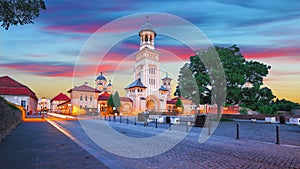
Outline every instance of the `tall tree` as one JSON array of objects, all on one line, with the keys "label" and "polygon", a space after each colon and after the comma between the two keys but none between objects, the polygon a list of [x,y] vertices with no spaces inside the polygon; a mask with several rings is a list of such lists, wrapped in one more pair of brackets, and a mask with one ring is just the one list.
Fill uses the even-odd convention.
[{"label": "tall tree", "polygon": [[1,26],[8,30],[8,28],[12,25],[16,25],[20,24],[21,25],[34,23],[33,20],[34,19],[38,17],[39,17],[41,9],[42,10],[46,10],[46,6],[43,0],[1,0],[0,3],[0,18]]},{"label": "tall tree", "polygon": [[113,98],[113,94],[111,94],[108,99],[107,104],[107,112],[110,114],[114,114],[113,106],[114,108],[115,106]]},{"label": "tall tree", "polygon": [[[225,95],[219,93],[226,88],[226,103],[232,105],[244,103],[247,107],[257,109],[259,104],[270,104],[274,96],[269,88],[260,88],[263,83],[263,78],[267,76],[268,71],[271,67],[255,61],[246,61],[244,57],[240,52],[239,46],[234,45],[228,48],[220,47],[210,48],[198,51],[196,56],[191,56],[189,65],[193,75],[196,79],[199,90],[201,104],[206,103],[211,104],[210,100],[214,101],[218,105]],[[225,84],[223,84],[222,78],[222,70],[225,74]],[[219,57],[211,57],[215,55],[214,51],[216,51]],[[220,58],[220,61],[215,59]],[[216,63],[221,62],[221,65]],[[184,66],[182,69],[186,69]],[[178,81],[181,81],[180,77]]]},{"label": "tall tree", "polygon": [[179,74],[179,78],[180,80],[176,89],[175,94],[175,95],[182,96],[193,101],[193,103],[198,104],[196,105],[200,104],[200,99],[199,92],[196,80],[193,75],[193,73],[190,69],[190,67],[188,63],[186,63],[180,70]]},{"label": "tall tree", "polygon": [[184,109],[184,106],[181,99],[179,97],[175,104],[177,110],[179,110],[181,111],[177,113],[182,113]]},{"label": "tall tree", "polygon": [[107,104],[107,105],[111,107],[115,107],[114,98],[113,100],[113,95],[112,93],[109,97]]},{"label": "tall tree", "polygon": [[118,91],[117,90],[113,96],[113,101],[116,108],[119,109],[121,105],[120,99]]}]

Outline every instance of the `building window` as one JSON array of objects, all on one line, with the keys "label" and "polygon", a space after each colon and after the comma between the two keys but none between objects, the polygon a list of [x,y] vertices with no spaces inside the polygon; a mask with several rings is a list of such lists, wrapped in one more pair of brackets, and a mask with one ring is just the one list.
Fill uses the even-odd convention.
[{"label": "building window", "polygon": [[85,97],[85,101],[87,101],[88,100],[86,95]]},{"label": "building window", "polygon": [[90,96],[90,101],[92,101],[92,96]]},{"label": "building window", "polygon": [[87,105],[85,105],[85,108],[87,108]]},{"label": "building window", "polygon": [[82,101],[82,94],[80,97],[80,101]]},{"label": "building window", "polygon": [[21,106],[25,108],[26,106],[26,101],[25,100],[21,100]]}]

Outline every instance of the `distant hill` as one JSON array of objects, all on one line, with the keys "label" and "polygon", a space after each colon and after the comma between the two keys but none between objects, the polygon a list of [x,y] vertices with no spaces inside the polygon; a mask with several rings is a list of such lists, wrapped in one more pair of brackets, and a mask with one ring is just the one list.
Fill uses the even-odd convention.
[{"label": "distant hill", "polygon": [[20,110],[12,104],[7,102],[3,97],[0,97],[0,142],[9,134],[11,133],[13,129],[14,129],[21,123],[22,119],[22,115]]}]

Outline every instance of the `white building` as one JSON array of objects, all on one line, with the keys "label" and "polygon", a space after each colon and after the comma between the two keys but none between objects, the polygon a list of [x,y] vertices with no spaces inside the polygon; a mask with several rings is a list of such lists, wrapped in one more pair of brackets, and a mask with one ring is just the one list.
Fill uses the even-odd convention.
[{"label": "white building", "polygon": [[0,77],[0,96],[2,96],[7,101],[23,107],[26,110],[27,114],[36,114],[37,108],[38,99],[35,93],[28,87],[16,81],[8,76],[2,76],[4,77]]},{"label": "white building", "polygon": [[126,92],[126,96],[133,100],[133,109],[137,111],[145,111],[145,110],[161,112],[166,110],[166,104],[167,100],[171,98],[171,79],[167,74],[165,78],[161,79],[161,75],[159,63],[159,52],[155,48],[155,44],[154,44],[156,33],[153,29],[153,26],[147,21],[142,27],[141,31],[139,32],[140,40],[140,45],[138,53],[136,55],[136,61],[134,71],[134,81],[125,88]]}]

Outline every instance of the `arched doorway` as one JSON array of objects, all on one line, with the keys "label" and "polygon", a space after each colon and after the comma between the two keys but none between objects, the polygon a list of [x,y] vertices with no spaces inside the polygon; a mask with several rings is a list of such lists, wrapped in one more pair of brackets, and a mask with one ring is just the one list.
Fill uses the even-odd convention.
[{"label": "arched doorway", "polygon": [[148,111],[155,111],[156,107],[156,104],[154,100],[150,99],[149,99],[146,104],[146,107]]}]

